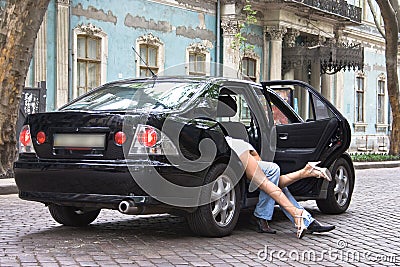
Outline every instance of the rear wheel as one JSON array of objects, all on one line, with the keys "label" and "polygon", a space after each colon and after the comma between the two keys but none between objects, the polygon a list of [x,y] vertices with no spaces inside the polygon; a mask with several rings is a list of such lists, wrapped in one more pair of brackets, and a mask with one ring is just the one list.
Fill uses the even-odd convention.
[{"label": "rear wheel", "polygon": [[233,230],[236,225],[240,211],[240,193],[239,186],[233,183],[237,180],[233,171],[228,168],[226,164],[217,164],[211,168],[206,177],[206,183],[213,183],[211,192],[206,192],[210,200],[210,203],[199,207],[195,212],[188,215],[187,218],[189,226],[194,233],[202,236],[219,237],[229,235]]},{"label": "rear wheel", "polygon": [[62,206],[54,204],[50,204],[48,207],[51,215],[55,221],[66,226],[73,226],[78,227],[87,225],[94,221],[100,213],[100,209],[93,210],[89,211],[83,211],[76,207],[66,206]]},{"label": "rear wheel", "polygon": [[335,163],[332,169],[332,181],[329,185],[328,188],[327,198],[322,200],[317,200],[317,205],[321,212],[329,214],[339,214],[344,212],[348,209],[351,199],[354,187],[354,183],[355,179],[354,174],[348,162],[343,158],[339,158]]}]

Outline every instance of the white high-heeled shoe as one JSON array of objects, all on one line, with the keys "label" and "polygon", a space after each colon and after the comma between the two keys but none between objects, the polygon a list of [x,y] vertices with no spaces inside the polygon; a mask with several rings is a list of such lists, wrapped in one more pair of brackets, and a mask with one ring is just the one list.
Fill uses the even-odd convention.
[{"label": "white high-heeled shoe", "polygon": [[317,178],[321,178],[321,177],[329,181],[329,182],[332,181],[332,177],[330,172],[327,168],[319,167],[315,166],[317,165],[321,162],[319,161],[317,162],[308,162],[307,164],[311,166],[313,168],[310,171],[310,173],[314,170],[318,171],[319,173],[317,177]]},{"label": "white high-heeled shoe", "polygon": [[304,223],[304,219],[306,219],[304,210],[301,211],[303,212],[299,215],[295,215],[294,218],[298,218],[299,222],[299,224],[294,223],[297,228],[297,232],[296,234],[298,239],[300,239],[306,234],[307,230],[307,228]]}]

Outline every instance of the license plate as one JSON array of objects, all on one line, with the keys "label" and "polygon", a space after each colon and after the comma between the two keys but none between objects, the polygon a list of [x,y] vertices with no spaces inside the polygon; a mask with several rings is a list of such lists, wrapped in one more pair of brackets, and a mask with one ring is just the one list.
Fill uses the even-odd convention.
[{"label": "license plate", "polygon": [[82,148],[91,149],[89,148],[96,149],[104,149],[105,147],[105,134],[54,134],[54,145],[53,143],[54,148]]}]

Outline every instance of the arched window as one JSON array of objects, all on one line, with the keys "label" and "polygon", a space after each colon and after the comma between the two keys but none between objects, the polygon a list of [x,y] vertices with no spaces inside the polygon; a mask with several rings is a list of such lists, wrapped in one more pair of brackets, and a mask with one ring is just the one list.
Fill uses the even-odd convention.
[{"label": "arched window", "polygon": [[255,81],[256,81],[256,60],[252,58],[244,57],[242,61],[242,73],[247,76],[250,80]]},{"label": "arched window", "polygon": [[154,36],[153,34],[149,33],[149,34],[139,37],[136,42],[136,47],[137,51],[139,51],[141,59],[137,55],[136,62],[137,62],[136,75],[138,77],[148,77],[152,76],[152,72],[155,74],[160,73],[164,68],[164,45],[159,38]]},{"label": "arched window", "polygon": [[140,60],[139,66],[140,70],[140,77],[147,77],[152,76],[151,73],[152,71],[154,74],[158,73],[159,68],[157,63],[158,57],[158,47],[153,45],[145,44],[140,44],[140,55],[143,60],[144,61]]},{"label": "arched window", "polygon": [[209,50],[204,44],[200,43],[191,43],[186,50],[186,55],[188,66],[186,75],[192,75],[201,76],[210,75],[210,54]]},{"label": "arched window", "polygon": [[99,28],[89,23],[88,25],[80,25],[74,29],[74,70],[73,74],[74,78],[73,87],[73,99],[100,85],[106,81],[107,51],[108,50],[107,43],[107,35]]},{"label": "arched window", "polygon": [[258,68],[259,62],[259,56],[253,51],[246,51],[242,59],[242,74],[247,78],[255,82],[257,81],[259,77],[258,72],[259,72]]}]

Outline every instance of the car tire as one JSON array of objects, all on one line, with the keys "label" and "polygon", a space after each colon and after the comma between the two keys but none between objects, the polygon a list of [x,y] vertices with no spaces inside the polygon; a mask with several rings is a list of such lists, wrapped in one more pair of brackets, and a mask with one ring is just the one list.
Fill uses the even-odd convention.
[{"label": "car tire", "polygon": [[[201,236],[214,237],[222,237],[231,234],[237,223],[240,211],[240,194],[239,183],[235,185],[236,177],[233,171],[225,164],[218,164],[211,167],[207,174],[205,181],[206,184],[213,183],[212,188],[213,193],[209,192],[205,192],[212,203],[203,205],[197,208],[195,212],[187,215],[188,224],[193,233]],[[216,198],[216,197],[218,193],[222,197]],[[212,199],[212,195],[217,199]]]},{"label": "car tire", "polygon": [[91,223],[96,219],[100,212],[100,209],[83,212],[79,209],[75,207],[67,206],[62,206],[54,204],[50,204],[48,207],[51,215],[55,221],[66,226],[70,226],[79,227],[85,226]]},{"label": "car tire", "polygon": [[318,200],[316,201],[317,205],[321,212],[328,214],[339,214],[344,212],[348,209],[351,199],[354,187],[355,177],[354,172],[347,161],[343,158],[339,158],[334,164],[331,170],[332,176],[332,181],[328,184],[327,199]]}]

